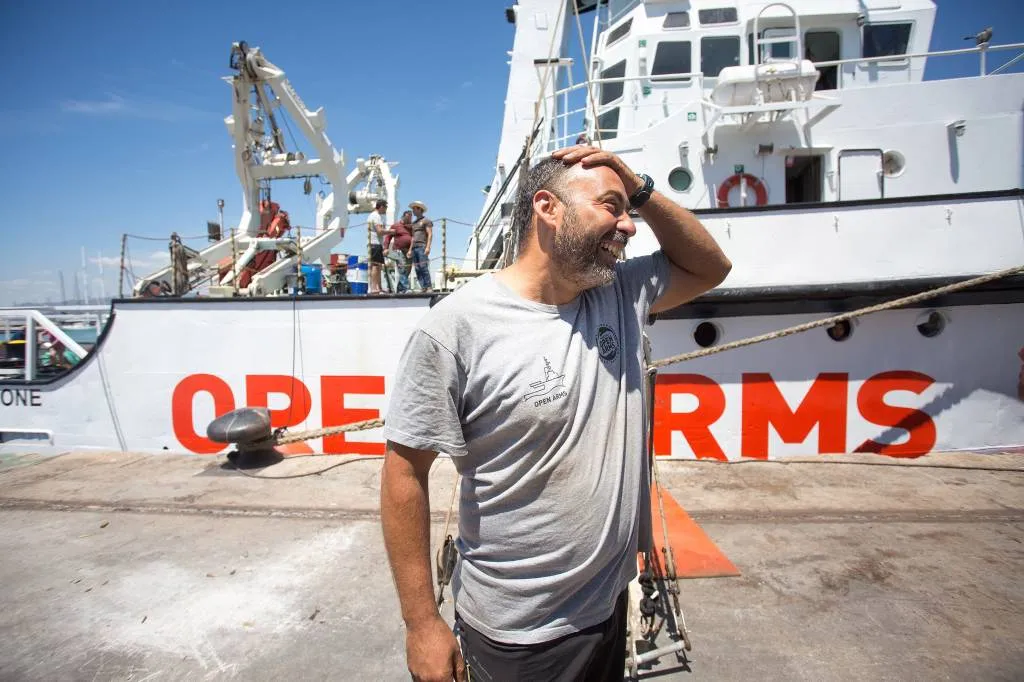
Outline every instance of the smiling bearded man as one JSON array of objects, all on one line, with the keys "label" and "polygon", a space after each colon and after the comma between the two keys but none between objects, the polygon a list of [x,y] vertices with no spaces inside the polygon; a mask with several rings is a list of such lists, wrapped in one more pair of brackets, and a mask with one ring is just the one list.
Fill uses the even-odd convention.
[{"label": "smiling bearded man", "polygon": [[[384,537],[406,627],[407,664],[414,680],[465,680],[467,664],[474,680],[621,680],[625,666],[626,587],[635,574],[641,520],[649,511],[649,475],[645,453],[642,332],[648,314],[671,309],[721,283],[732,265],[694,215],[654,190],[651,178],[636,175],[616,155],[584,145],[560,150],[531,168],[520,188],[513,220],[519,231],[519,251],[513,265],[467,284],[429,310],[409,339],[397,372],[383,435],[388,441],[381,482],[381,509]],[[452,580],[459,642],[439,614],[433,597],[429,549],[428,472],[439,451],[450,455],[461,476],[457,567]],[[662,247],[656,253],[620,261],[635,227],[628,211],[637,209]]]}]

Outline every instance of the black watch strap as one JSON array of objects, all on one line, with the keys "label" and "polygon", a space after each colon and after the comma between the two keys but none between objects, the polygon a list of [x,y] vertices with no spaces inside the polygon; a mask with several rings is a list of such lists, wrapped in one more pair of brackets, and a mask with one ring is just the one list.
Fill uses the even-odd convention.
[{"label": "black watch strap", "polygon": [[646,203],[652,195],[654,188],[654,182],[652,178],[644,173],[637,176],[643,180],[643,184],[641,188],[636,191],[633,195],[629,197],[629,201],[631,209],[638,209]]}]

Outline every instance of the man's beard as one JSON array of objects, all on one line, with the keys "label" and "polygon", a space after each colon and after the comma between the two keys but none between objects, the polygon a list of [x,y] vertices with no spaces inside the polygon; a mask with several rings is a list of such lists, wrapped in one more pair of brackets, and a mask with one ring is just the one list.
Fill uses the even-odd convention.
[{"label": "man's beard", "polygon": [[604,264],[602,254],[608,253],[600,247],[601,241],[614,240],[624,246],[627,240],[625,235],[617,231],[611,235],[605,234],[601,235],[589,233],[584,229],[576,211],[572,206],[566,204],[563,225],[556,232],[553,249],[554,262],[563,275],[583,290],[610,284],[615,278],[614,265]]}]

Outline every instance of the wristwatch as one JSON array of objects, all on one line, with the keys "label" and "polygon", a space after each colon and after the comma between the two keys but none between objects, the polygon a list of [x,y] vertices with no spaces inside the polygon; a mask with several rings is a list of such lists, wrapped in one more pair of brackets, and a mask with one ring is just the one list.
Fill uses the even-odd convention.
[{"label": "wristwatch", "polygon": [[643,184],[641,188],[636,191],[633,195],[629,197],[629,201],[631,209],[638,209],[646,203],[651,196],[654,189],[654,182],[652,178],[644,173],[637,176],[643,180]]}]

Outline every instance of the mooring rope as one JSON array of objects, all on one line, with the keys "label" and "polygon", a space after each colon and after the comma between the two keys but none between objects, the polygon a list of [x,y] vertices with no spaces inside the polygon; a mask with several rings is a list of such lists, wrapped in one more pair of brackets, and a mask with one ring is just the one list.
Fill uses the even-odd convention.
[{"label": "mooring rope", "polygon": [[[901,307],[1019,274],[1024,274],[1024,265],[1020,265],[889,301],[833,316],[716,346],[680,354],[651,362],[648,367],[655,369],[731,350],[781,338],[817,328],[827,326],[873,313]],[[282,445],[336,434],[380,428],[384,425],[384,419],[378,418],[318,429],[294,432],[279,431],[274,440],[275,444]]]},{"label": "mooring rope", "polygon": [[384,426],[384,419],[377,418],[336,426],[297,432],[282,432],[274,438],[274,444],[281,445],[349,432],[368,430]]},{"label": "mooring rope", "polygon": [[834,324],[873,313],[905,306],[1007,277],[1024,273],[1024,264],[948,285],[841,314],[720,345],[680,354],[651,362],[650,367],[659,368],[738,348],[781,338],[813,329]]}]

